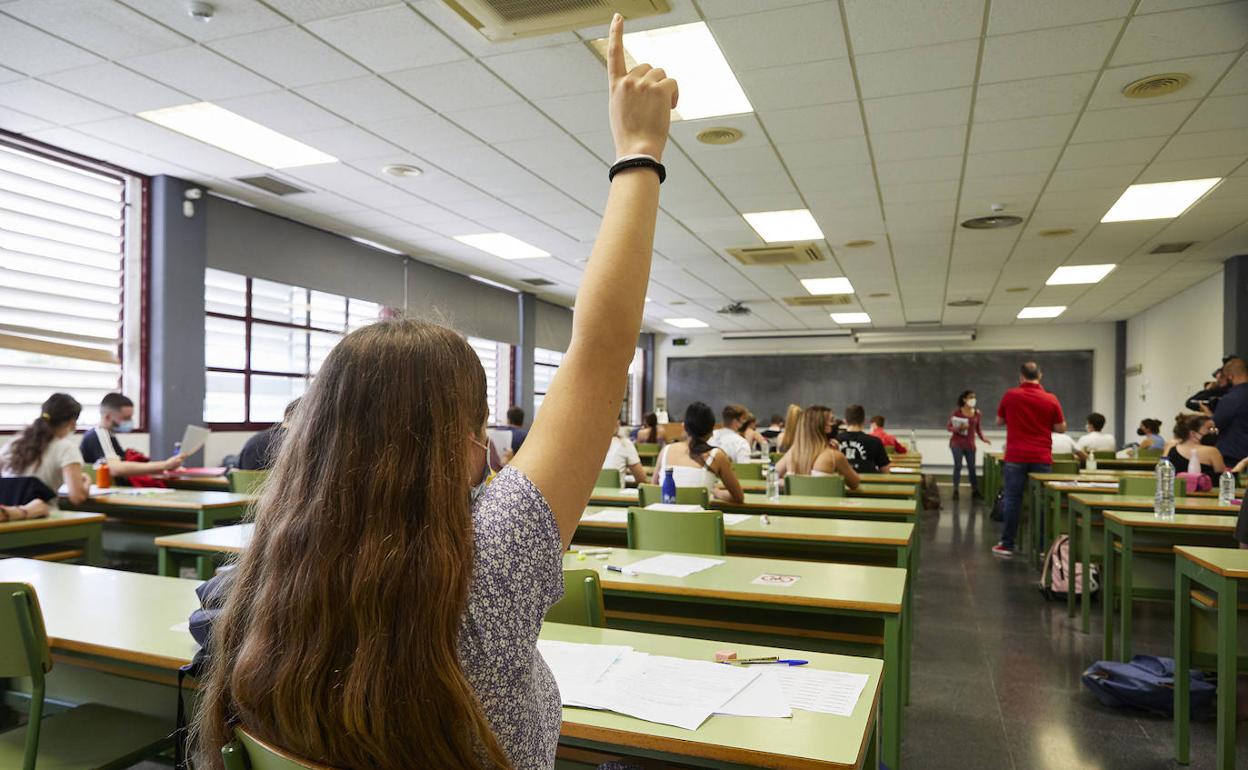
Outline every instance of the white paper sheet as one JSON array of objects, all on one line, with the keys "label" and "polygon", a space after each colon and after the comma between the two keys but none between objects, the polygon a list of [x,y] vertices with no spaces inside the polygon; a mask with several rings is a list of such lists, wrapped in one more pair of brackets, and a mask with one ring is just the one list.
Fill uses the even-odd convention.
[{"label": "white paper sheet", "polygon": [[726,513],[722,515],[725,526],[730,526],[738,524],[752,517],[752,514],[740,514]]},{"label": "white paper sheet", "polygon": [[622,566],[632,573],[639,573],[676,577],[685,577],[724,563],[724,560],[714,559],[676,554],[663,554]]},{"label": "white paper sheet", "polygon": [[1117,489],[1119,485],[1117,482],[1091,482],[1079,481],[1074,483],[1075,485],[1082,488],[1113,489]]},{"label": "white paper sheet", "polygon": [[892,473],[914,473],[918,472],[915,469],[906,467],[901,467],[890,465],[889,472]]},{"label": "white paper sheet", "polygon": [[703,507],[699,505],[675,504],[656,503],[646,506],[646,510],[664,511],[673,512],[695,512],[704,511]]},{"label": "white paper sheet", "polygon": [[624,497],[635,498],[639,497],[639,490],[636,488],[610,488],[608,494]]},{"label": "white paper sheet", "polygon": [[792,717],[792,712],[780,683],[779,670],[770,666],[760,666],[760,676],[715,712],[718,715],[777,718]]},{"label": "white paper sheet", "polygon": [[600,708],[596,703],[598,691],[597,683],[610,667],[624,654],[631,651],[632,647],[573,643],[549,640],[538,640],[537,648],[554,676],[564,705]]},{"label": "white paper sheet", "polygon": [[595,522],[622,523],[627,523],[628,517],[628,512],[626,508],[612,508],[584,514],[581,520]]},{"label": "white paper sheet", "polygon": [[868,680],[868,675],[786,666],[777,673],[788,704],[792,708],[846,716],[851,715]]},{"label": "white paper sheet", "polygon": [[694,730],[759,676],[760,672],[745,667],[727,666],[707,661],[699,661],[659,656],[648,656],[642,661],[632,658],[624,658],[598,682],[599,701],[610,710],[649,721]]},{"label": "white paper sheet", "polygon": [[196,425],[186,425],[179,452],[184,456],[189,456],[202,449],[210,432],[207,427]]}]

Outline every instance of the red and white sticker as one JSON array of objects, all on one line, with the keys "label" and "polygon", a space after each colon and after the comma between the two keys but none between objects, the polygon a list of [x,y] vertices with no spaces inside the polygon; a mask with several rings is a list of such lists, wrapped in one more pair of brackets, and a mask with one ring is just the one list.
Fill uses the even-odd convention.
[{"label": "red and white sticker", "polygon": [[769,573],[763,573],[752,581],[753,584],[763,585],[784,586],[790,586],[795,584],[800,578],[799,576]]}]

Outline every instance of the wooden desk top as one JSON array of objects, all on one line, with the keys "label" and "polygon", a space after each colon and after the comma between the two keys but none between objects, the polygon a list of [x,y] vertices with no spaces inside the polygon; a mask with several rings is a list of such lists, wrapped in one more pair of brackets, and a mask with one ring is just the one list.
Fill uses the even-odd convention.
[{"label": "wooden desk top", "polygon": [[923,481],[921,473],[904,472],[894,473],[867,473],[859,474],[860,482],[867,483],[905,484],[912,486],[920,486]]},{"label": "wooden desk top", "polygon": [[1194,562],[1220,575],[1237,579],[1243,579],[1248,578],[1248,549],[1189,546],[1175,546],[1174,550],[1178,556]]},{"label": "wooden desk top", "polygon": [[23,531],[46,529],[90,523],[103,523],[106,518],[104,514],[79,512],[72,512],[53,509],[46,517],[0,522],[0,536],[9,533]]},{"label": "wooden desk top", "polygon": [[[724,563],[682,578],[646,574],[630,575],[605,570],[607,564],[622,566],[664,553],[656,551],[613,548],[607,560],[578,560],[575,553],[564,554],[564,569],[596,569],[604,591],[612,591],[707,598],[731,601],[830,609],[893,613],[901,612],[906,582],[906,570],[901,568],[772,559],[726,555],[706,558],[723,559]],[[764,573],[800,576],[801,580],[790,586],[758,585],[751,582]]]},{"label": "wooden desk top", "polygon": [[910,484],[882,483],[874,483],[862,482],[857,490],[847,490],[847,495],[853,496],[870,497],[908,497],[913,498],[915,492],[914,485]]},{"label": "wooden desk top", "polygon": [[743,503],[739,504],[721,500],[712,501],[711,508],[744,512],[795,511],[855,512],[892,514],[902,517],[916,517],[917,513],[915,501],[910,499],[805,496],[801,495],[782,495],[777,503],[770,501],[765,494],[751,494],[747,493]]},{"label": "wooden desk top", "polygon": [[1082,492],[1098,494],[1103,493],[1111,493],[1115,494],[1119,487],[1119,480],[1105,480],[1094,477],[1087,477],[1076,480],[1048,480],[1043,482],[1046,488],[1066,492]]},{"label": "wooden desk top", "polygon": [[591,503],[598,502],[614,502],[639,503],[639,491],[635,488],[627,489],[623,489],[612,487],[595,487],[591,494]]},{"label": "wooden desk top", "polygon": [[1172,519],[1157,519],[1152,512],[1110,511],[1103,512],[1105,519],[1120,523],[1131,528],[1152,529],[1178,529],[1233,533],[1236,527],[1237,517],[1208,515],[1178,514]]},{"label": "wooden desk top", "polygon": [[[1090,494],[1074,493],[1069,496],[1072,501],[1099,508],[1114,508],[1153,511],[1154,501],[1153,496],[1135,496],[1112,494]],[[1181,512],[1238,514],[1239,505],[1220,505],[1217,498],[1191,497],[1176,497],[1176,511]]]},{"label": "wooden desk top", "polygon": [[1084,469],[1080,471],[1080,475],[1098,475],[1117,478],[1126,477],[1149,477],[1153,476],[1153,470],[1136,470],[1099,468],[1095,471],[1091,471]]},{"label": "wooden desk top", "polygon": [[[911,543],[915,527],[913,523],[868,521],[850,519],[814,518],[779,516],[770,519],[770,524],[762,525],[760,517],[753,515],[737,524],[725,524],[725,535],[730,540],[734,538],[750,538],[876,544],[892,546],[905,546]],[[623,530],[628,526],[623,522],[594,521],[581,519],[580,527]],[[612,509],[590,508],[585,513],[590,513],[600,510],[624,510],[619,508]],[[163,539],[174,539],[186,536],[179,535],[172,538],[158,538],[157,545]]]},{"label": "wooden desk top", "polygon": [[60,502],[61,507],[73,510],[95,510],[106,511],[110,508],[149,508],[153,510],[187,510],[192,511],[209,508],[222,508],[249,504],[254,500],[253,496],[228,492],[210,491],[173,490],[147,494],[115,493],[90,497],[80,505],[70,505],[64,497]]},{"label": "wooden desk top", "polygon": [[1035,473],[1029,474],[1029,479],[1041,482],[1060,481],[1093,481],[1118,482],[1120,475],[1107,473],[1090,473],[1083,470],[1078,473]]},{"label": "wooden desk top", "polygon": [[213,553],[241,553],[249,543],[255,524],[241,524],[215,527],[209,529],[156,537],[153,541],[157,547],[168,547],[188,551],[201,551]]}]

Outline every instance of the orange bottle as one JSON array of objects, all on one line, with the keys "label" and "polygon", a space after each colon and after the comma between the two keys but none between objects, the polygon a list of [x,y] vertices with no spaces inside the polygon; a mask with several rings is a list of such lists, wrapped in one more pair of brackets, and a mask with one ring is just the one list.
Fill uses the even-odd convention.
[{"label": "orange bottle", "polygon": [[100,460],[95,467],[96,487],[103,489],[111,488],[111,471],[106,461]]}]

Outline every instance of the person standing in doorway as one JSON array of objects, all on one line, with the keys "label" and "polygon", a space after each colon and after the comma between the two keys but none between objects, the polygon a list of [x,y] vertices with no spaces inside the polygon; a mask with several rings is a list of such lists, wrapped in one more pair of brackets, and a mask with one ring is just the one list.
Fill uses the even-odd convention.
[{"label": "person standing in doorway", "polygon": [[1042,374],[1039,366],[1032,360],[1020,366],[1019,385],[1005,392],[998,406],[997,424],[1006,426],[1007,433],[1004,459],[1002,508],[1004,520],[1001,539],[991,550],[994,555],[1006,558],[1013,556],[1025,485],[1029,474],[1049,471],[1052,460],[1052,433],[1065,433],[1067,427],[1060,403],[1056,396],[1046,391],[1041,384]]},{"label": "person standing in doorway", "polygon": [[965,462],[973,500],[981,497],[977,482],[976,465],[976,436],[986,444],[992,444],[982,433],[982,413],[977,407],[977,399],[974,391],[968,390],[961,393],[958,398],[957,408],[952,413],[947,424],[947,429],[951,435],[949,444],[954,462],[952,498],[958,500],[962,466]]}]

